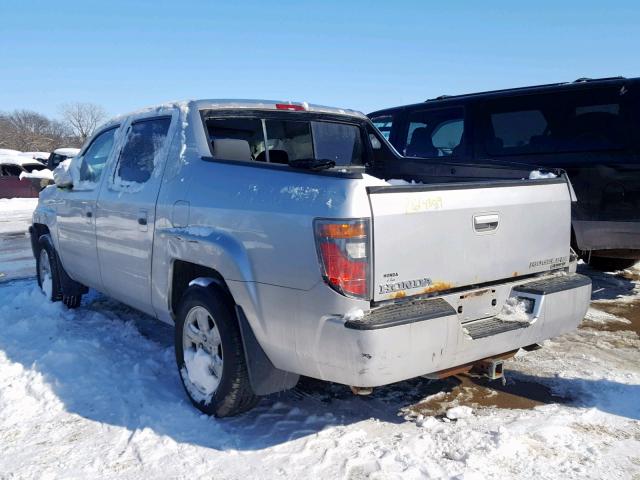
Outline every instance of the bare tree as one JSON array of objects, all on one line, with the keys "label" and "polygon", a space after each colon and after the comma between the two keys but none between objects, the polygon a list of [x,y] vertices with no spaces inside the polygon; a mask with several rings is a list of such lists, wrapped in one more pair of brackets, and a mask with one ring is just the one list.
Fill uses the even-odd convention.
[{"label": "bare tree", "polygon": [[52,120],[41,114],[28,110],[17,110],[10,113],[0,115],[0,147],[26,151],[49,151],[63,144],[67,144],[71,140],[69,129],[60,122]]},{"label": "bare tree", "polygon": [[92,103],[80,102],[71,102],[63,105],[61,111],[64,122],[82,144],[94,131],[106,117],[106,112],[103,107]]}]

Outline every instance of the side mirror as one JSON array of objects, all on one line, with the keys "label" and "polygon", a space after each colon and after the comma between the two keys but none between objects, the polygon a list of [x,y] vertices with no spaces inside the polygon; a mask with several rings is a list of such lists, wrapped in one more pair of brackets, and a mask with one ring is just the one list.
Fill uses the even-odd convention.
[{"label": "side mirror", "polygon": [[71,188],[73,185],[73,181],[72,176],[70,170],[71,159],[67,159],[59,164],[53,171],[53,179],[56,186],[60,188]]}]

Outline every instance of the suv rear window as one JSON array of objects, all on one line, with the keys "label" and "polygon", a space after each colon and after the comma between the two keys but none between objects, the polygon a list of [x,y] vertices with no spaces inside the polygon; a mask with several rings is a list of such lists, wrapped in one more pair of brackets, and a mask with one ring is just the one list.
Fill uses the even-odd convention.
[{"label": "suv rear window", "polygon": [[364,152],[360,128],[358,125],[320,120],[293,120],[266,118],[229,117],[205,119],[213,157],[221,160],[254,161],[282,164],[288,164],[292,161],[307,159],[332,160],[339,166],[362,165]]}]

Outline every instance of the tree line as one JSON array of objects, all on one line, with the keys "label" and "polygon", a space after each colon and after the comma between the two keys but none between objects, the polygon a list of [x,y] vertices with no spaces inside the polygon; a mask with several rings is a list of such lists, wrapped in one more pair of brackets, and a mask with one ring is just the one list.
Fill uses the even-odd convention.
[{"label": "tree line", "polygon": [[60,147],[80,147],[93,132],[106,118],[106,111],[101,106],[91,103],[73,102],[65,104],[61,107],[61,120],[53,119],[35,111],[22,109],[6,112],[0,112],[0,148],[12,149],[22,151],[50,151]]}]

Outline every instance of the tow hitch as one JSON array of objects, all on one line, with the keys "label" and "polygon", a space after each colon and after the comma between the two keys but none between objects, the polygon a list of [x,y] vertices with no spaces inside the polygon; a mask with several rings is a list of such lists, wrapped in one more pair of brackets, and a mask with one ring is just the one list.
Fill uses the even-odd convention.
[{"label": "tow hitch", "polygon": [[481,361],[474,364],[469,374],[478,375],[487,378],[491,380],[502,379],[504,378],[504,360],[500,359],[487,359]]}]

